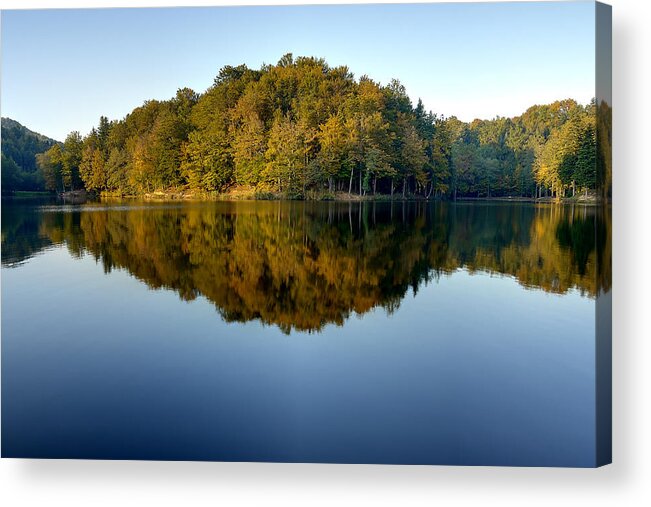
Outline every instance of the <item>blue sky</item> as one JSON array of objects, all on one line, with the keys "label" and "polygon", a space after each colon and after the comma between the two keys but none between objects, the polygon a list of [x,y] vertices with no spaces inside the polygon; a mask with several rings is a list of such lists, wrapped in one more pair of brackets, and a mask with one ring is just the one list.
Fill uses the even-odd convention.
[{"label": "blue sky", "polygon": [[201,92],[209,87],[222,65],[245,63],[255,69],[263,63],[275,63],[285,53],[325,58],[331,66],[347,64],[356,77],[366,74],[384,84],[394,77],[400,79],[414,102],[421,97],[429,110],[464,120],[518,115],[531,105],[571,97],[585,104],[594,96],[594,2],[540,3],[421,4],[184,8],[2,11],[2,65],[1,114],[15,119],[32,129],[60,140],[72,129],[86,134],[103,114],[114,120],[120,118],[147,99],[169,99],[178,88],[187,86]]}]

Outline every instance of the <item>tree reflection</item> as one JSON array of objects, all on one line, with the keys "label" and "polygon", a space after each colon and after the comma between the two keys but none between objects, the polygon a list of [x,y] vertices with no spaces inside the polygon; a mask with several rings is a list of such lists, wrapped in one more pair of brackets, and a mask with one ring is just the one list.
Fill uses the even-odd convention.
[{"label": "tree reflection", "polygon": [[150,287],[175,290],[184,301],[203,296],[213,303],[226,322],[258,320],[283,329],[316,331],[331,322],[340,325],[353,313],[362,314],[378,306],[392,313],[410,290],[460,269],[511,276],[524,286],[561,294],[574,289],[591,298],[610,287],[610,214],[598,212],[596,207],[515,204],[377,203],[223,202],[169,206],[89,206],[71,211],[3,212],[2,233],[2,261],[5,266],[15,265],[49,244],[65,244],[73,256],[92,255],[109,272],[123,268]]}]

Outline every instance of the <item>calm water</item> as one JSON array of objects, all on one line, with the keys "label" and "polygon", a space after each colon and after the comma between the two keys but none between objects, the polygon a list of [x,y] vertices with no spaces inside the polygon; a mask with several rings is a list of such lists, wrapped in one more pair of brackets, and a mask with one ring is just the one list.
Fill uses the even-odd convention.
[{"label": "calm water", "polygon": [[595,299],[611,276],[596,268],[610,230],[591,207],[523,204],[365,203],[296,203],[97,204],[70,206],[30,202],[2,201],[2,456],[15,457],[525,465],[594,466],[595,454]]}]

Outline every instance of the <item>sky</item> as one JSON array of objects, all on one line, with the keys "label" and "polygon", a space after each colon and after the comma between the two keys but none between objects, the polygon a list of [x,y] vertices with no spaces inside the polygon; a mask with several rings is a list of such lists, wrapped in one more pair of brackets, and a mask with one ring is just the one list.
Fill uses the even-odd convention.
[{"label": "sky", "polygon": [[400,4],[362,5],[119,9],[2,10],[1,17],[1,79],[0,108],[2,116],[12,118],[35,131],[61,141],[73,129],[86,135],[102,115],[118,120],[148,99],[170,99],[178,89],[186,86],[203,93],[223,66],[244,64],[252,68],[275,63],[284,55],[324,57],[330,66],[347,65],[357,78],[365,74],[385,85],[392,77],[401,80],[414,104],[420,97],[429,111],[466,120],[521,115],[529,106],[571,97],[585,104],[594,96],[595,54],[594,2]]}]

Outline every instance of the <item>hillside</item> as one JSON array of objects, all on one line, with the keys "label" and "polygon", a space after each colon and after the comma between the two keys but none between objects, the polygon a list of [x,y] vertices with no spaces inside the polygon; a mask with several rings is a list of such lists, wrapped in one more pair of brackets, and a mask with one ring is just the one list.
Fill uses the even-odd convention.
[{"label": "hillside", "polygon": [[2,189],[4,193],[19,190],[44,190],[43,178],[37,168],[35,155],[47,151],[58,142],[38,133],[32,131],[13,119],[2,117],[1,122],[1,161]]}]

